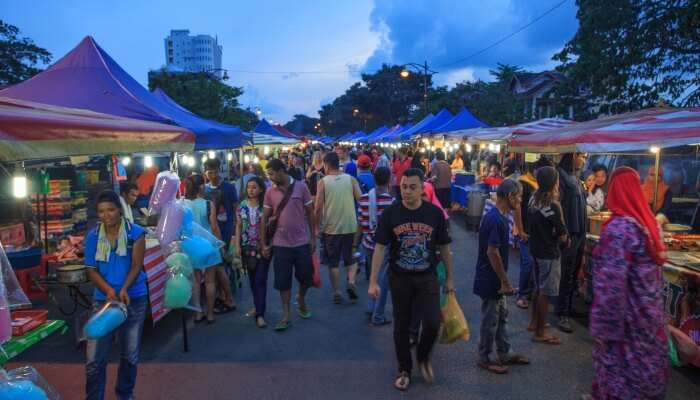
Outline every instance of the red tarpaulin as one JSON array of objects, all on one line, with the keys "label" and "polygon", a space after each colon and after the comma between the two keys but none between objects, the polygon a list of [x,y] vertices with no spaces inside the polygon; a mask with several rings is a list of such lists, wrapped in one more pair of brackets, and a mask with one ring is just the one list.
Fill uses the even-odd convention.
[{"label": "red tarpaulin", "polygon": [[651,108],[643,110],[616,115],[571,125],[563,128],[524,136],[517,136],[510,142],[510,148],[517,152],[550,153],[585,152],[597,153],[648,150],[653,146],[664,148],[700,143],[700,108],[679,109],[671,108]]},{"label": "red tarpaulin", "polygon": [[169,125],[108,115],[85,110],[60,107],[8,98],[0,96],[0,161],[13,161],[52,158],[76,155],[107,154],[124,152],[173,151],[183,152],[192,151],[194,146],[194,135],[186,129]]}]

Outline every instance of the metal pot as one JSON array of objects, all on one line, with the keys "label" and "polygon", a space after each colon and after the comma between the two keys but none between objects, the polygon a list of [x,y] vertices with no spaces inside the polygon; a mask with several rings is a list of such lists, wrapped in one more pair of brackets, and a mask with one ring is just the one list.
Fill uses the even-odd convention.
[{"label": "metal pot", "polygon": [[483,212],[485,204],[486,196],[484,193],[477,191],[471,191],[468,195],[467,215],[470,217],[480,218]]},{"label": "metal pot", "polygon": [[70,284],[86,282],[87,278],[86,267],[83,265],[65,265],[67,266],[57,267],[56,269],[58,280],[61,283]]}]

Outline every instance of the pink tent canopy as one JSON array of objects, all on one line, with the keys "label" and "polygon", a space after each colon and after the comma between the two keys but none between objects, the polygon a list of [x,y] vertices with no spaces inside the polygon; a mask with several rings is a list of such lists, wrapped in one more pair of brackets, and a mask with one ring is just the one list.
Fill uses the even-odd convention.
[{"label": "pink tent canopy", "polygon": [[67,108],[8,98],[0,96],[0,161],[13,161],[62,157],[76,155],[109,154],[118,152],[169,151],[191,151],[194,146],[194,135],[185,128],[153,122],[120,117],[79,109]]},{"label": "pink tent canopy", "polygon": [[653,145],[661,148],[700,143],[700,108],[677,109],[673,108],[651,108],[648,109],[600,118],[549,131],[523,136],[517,136],[511,141],[510,148],[514,151],[522,152],[549,153],[583,152],[598,153],[649,150]]},{"label": "pink tent canopy", "polygon": [[448,134],[448,137],[468,138],[473,143],[477,143],[481,141],[507,141],[516,135],[527,135],[540,132],[544,132],[563,128],[577,123],[575,121],[559,118],[546,118],[538,120],[506,127],[478,128],[454,132],[458,135]]}]

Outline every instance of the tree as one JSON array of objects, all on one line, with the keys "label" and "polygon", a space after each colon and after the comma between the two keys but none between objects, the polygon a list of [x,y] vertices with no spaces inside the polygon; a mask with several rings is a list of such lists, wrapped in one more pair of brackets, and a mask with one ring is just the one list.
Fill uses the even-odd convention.
[{"label": "tree", "polygon": [[17,27],[6,23],[0,19],[0,87],[18,83],[30,78],[42,70],[36,66],[40,63],[47,64],[51,61],[52,55],[47,50],[36,45],[31,39],[24,37],[19,37],[20,31]]},{"label": "tree", "polygon": [[300,114],[295,114],[293,120],[285,124],[284,127],[294,133],[299,134],[319,134],[320,128],[320,118],[315,118]]},{"label": "tree", "polygon": [[249,109],[242,109],[237,98],[243,94],[243,88],[230,86],[225,84],[210,74],[204,72],[196,73],[171,73],[164,69],[160,70],[149,72],[149,90],[159,88],[184,108],[202,117],[223,123],[238,126],[245,130],[251,130],[258,122],[257,115]]},{"label": "tree", "polygon": [[[417,109],[422,109],[423,91],[423,75],[419,73],[411,73],[407,78],[402,78],[401,73],[403,67],[395,65],[383,65],[380,70],[372,74],[362,74],[362,81],[354,84],[342,95],[336,98],[332,103],[324,105],[319,112],[323,132],[333,135],[339,135],[360,130],[368,132],[382,125],[392,125],[410,121]],[[428,87],[432,86],[432,81],[428,75]]]},{"label": "tree", "polygon": [[662,100],[668,103],[684,106],[696,106],[700,104],[700,2],[692,0],[659,1],[655,0],[577,0],[579,28],[576,34],[554,58],[563,63],[560,69],[571,79],[571,87],[563,88],[570,92],[585,90],[589,96],[589,108],[595,113],[616,113],[653,106]]}]

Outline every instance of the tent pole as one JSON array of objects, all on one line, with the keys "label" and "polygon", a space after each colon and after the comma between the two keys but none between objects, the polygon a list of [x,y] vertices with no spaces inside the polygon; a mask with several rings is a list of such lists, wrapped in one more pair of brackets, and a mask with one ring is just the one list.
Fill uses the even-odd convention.
[{"label": "tent pole", "polygon": [[656,213],[658,201],[658,190],[660,174],[659,175],[660,157],[660,148],[659,150],[655,155],[655,172],[656,176],[654,181],[654,185],[653,208],[652,212]]}]

